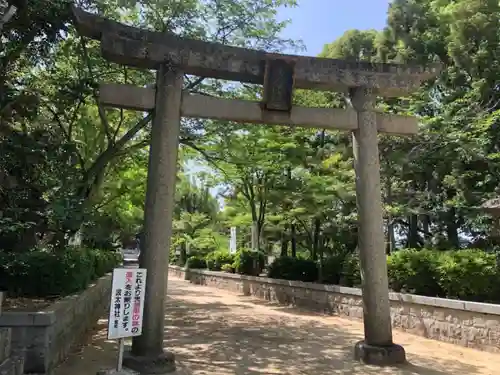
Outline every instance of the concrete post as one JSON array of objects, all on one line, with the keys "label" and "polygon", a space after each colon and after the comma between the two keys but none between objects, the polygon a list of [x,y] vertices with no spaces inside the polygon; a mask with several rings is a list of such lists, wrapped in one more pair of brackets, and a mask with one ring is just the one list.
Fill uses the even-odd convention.
[{"label": "concrete post", "polygon": [[144,241],[139,261],[140,266],[148,270],[145,295],[145,303],[142,335],[133,339],[132,352],[127,354],[124,359],[125,366],[142,374],[154,374],[171,372],[175,371],[175,361],[173,353],[163,351],[164,329],[164,309],[167,286],[167,277],[172,228],[172,220],[176,179],[178,150],[180,129],[180,110],[182,93],[183,75],[179,70],[162,65],[158,71],[156,88],[155,111],[152,127],[145,210]]},{"label": "concrete post", "polygon": [[359,237],[358,244],[360,251],[360,264],[362,280],[364,311],[364,324],[365,340],[355,344],[355,358],[366,363],[384,365],[405,362],[405,350],[400,346],[393,344],[388,288],[387,265],[383,227],[383,211],[381,197],[380,169],[377,133],[376,113],[374,112],[375,96],[370,89],[362,88],[351,89],[351,103],[358,115],[358,129],[353,133],[354,165],[356,176],[356,189],[359,220]]}]

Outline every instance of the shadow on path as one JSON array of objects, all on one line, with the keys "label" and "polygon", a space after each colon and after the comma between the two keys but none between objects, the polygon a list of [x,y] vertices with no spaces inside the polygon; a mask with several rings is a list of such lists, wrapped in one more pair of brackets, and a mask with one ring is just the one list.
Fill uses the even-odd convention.
[{"label": "shadow on path", "polygon": [[[166,344],[175,351],[180,362],[188,369],[196,374],[316,374],[424,374],[431,375],[458,374],[489,374],[474,364],[469,364],[457,359],[438,358],[440,354],[446,354],[452,346],[427,340],[416,338],[424,346],[430,343],[442,350],[433,357],[413,351],[410,345],[408,358],[412,363],[396,368],[383,368],[362,365],[352,360],[353,343],[363,338],[360,323],[332,317],[327,317],[293,308],[278,306],[248,297],[227,294],[223,291],[211,288],[183,283],[172,283],[171,302],[167,311]],[[491,356],[491,354],[476,352],[482,355]]]},{"label": "shadow on path", "polygon": [[[384,368],[362,365],[352,360],[353,344],[362,338],[362,323],[333,317],[327,317],[295,309],[270,304],[207,287],[194,285],[182,280],[170,279],[166,313],[165,346],[175,351],[181,374],[214,375],[239,374],[252,375],[290,374],[299,375],[366,374],[397,374],[448,375],[495,374],[500,366],[500,356],[433,341],[402,333],[396,333],[396,341],[405,346],[410,364],[398,367]],[[114,365],[116,353],[116,343],[106,340],[105,321],[101,321],[101,329],[97,330],[88,346],[73,354],[58,370],[55,375],[89,375],[104,367]]]}]

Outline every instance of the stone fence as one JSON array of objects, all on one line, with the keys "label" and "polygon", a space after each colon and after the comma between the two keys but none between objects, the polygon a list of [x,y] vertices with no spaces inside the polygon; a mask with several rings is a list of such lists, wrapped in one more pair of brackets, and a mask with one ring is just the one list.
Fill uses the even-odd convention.
[{"label": "stone fence", "polygon": [[[12,331],[10,328],[0,327],[0,375],[21,375],[24,373],[22,353],[13,353],[11,345],[11,341]],[[0,317],[2,313],[3,293],[0,291]]]},{"label": "stone fence", "polygon": [[44,374],[51,375],[54,367],[67,357],[72,346],[82,341],[88,331],[95,327],[98,320],[108,308],[111,289],[111,282],[112,276],[109,274],[99,279],[80,294],[66,297],[58,301],[41,311],[31,312],[4,311],[0,318],[0,328],[5,327],[10,328],[12,332],[12,348],[17,351],[24,352],[24,373]]},{"label": "stone fence", "polygon": [[[500,305],[464,301],[397,293],[390,293],[392,327],[414,334],[433,339],[491,352],[500,352]],[[357,319],[363,319],[363,307],[361,289],[330,285],[249,276],[220,272],[192,269],[187,270],[176,266],[169,266],[170,275],[188,280],[196,284],[211,286],[285,305],[292,305],[328,314]]]}]

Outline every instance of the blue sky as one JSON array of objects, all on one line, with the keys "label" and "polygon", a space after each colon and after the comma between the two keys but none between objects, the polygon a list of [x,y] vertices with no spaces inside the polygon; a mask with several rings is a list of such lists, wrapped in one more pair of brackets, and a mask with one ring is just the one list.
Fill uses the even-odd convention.
[{"label": "blue sky", "polygon": [[307,49],[304,54],[314,56],[321,52],[325,44],[330,43],[339,37],[346,31],[350,29],[358,29],[362,30],[371,29],[382,29],[385,25],[387,11],[390,0],[298,0],[299,6],[295,8],[285,8],[281,10],[278,16],[279,20],[291,19],[292,23],[287,28],[283,34],[284,37],[290,38],[296,40],[301,39],[304,43]]}]

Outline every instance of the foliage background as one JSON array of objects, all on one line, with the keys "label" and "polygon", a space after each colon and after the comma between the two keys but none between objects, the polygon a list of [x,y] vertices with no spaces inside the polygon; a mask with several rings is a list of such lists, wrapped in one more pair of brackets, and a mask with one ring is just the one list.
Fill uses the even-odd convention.
[{"label": "foliage background", "polygon": [[[19,10],[0,32],[0,247],[3,254],[21,254],[36,248],[65,249],[78,233],[85,247],[107,249],[131,245],[141,238],[151,114],[104,108],[97,102],[99,81],[144,85],[153,83],[154,74],[111,64],[100,57],[99,43],[80,37],[72,27],[67,0],[7,0]],[[497,249],[493,220],[478,208],[485,200],[498,196],[500,156],[498,58],[500,33],[499,2],[490,0],[393,0],[388,10],[387,24],[383,30],[351,30],[325,46],[321,56],[379,62],[444,63],[444,73],[407,98],[378,101],[380,111],[418,116],[420,122],[418,135],[411,137],[380,136],[386,250],[395,263],[401,248],[426,249],[436,252],[469,248],[480,249],[461,258],[458,269],[467,268]],[[204,256],[214,251],[227,251],[229,227],[237,226],[239,248],[249,247],[251,223],[257,224],[259,249],[267,255],[306,259],[319,263],[320,274],[336,275],[339,254],[354,257],[357,241],[357,220],[350,134],[329,131],[184,119],[182,127],[172,258],[183,265],[190,256]],[[278,52],[288,48],[301,52],[301,42],[280,38],[286,23],[276,21],[277,8],[296,5],[295,0],[162,0],[146,1],[116,0],[80,0],[75,3],[85,9],[128,24],[211,41]],[[198,77],[186,77],[186,90],[207,95],[258,100],[261,88]],[[339,93],[296,90],[293,101],[301,105],[344,108],[347,100]],[[439,266],[460,278],[454,260]],[[357,272],[354,266],[345,277],[352,277]]]}]

